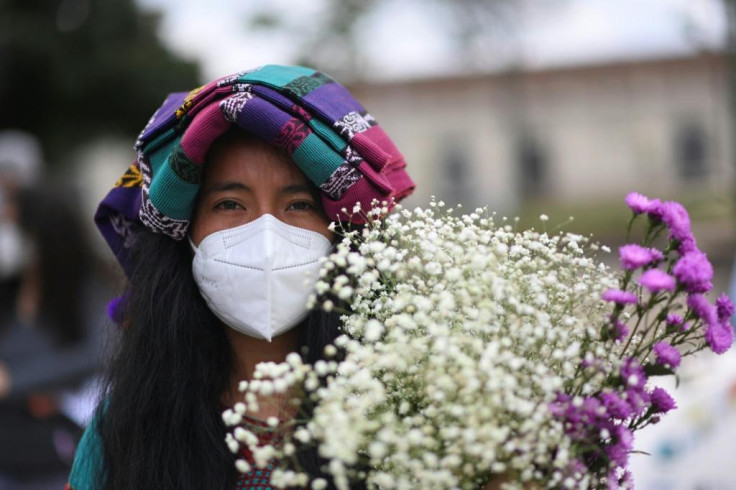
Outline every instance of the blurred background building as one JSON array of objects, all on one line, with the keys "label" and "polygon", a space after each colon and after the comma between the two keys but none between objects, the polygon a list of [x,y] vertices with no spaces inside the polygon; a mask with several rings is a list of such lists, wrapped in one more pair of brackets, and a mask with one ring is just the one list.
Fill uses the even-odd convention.
[{"label": "blurred background building", "polygon": [[418,183],[415,201],[426,201],[430,195],[442,196],[447,202],[486,206],[512,214],[532,200],[573,205],[594,202],[616,202],[631,189],[645,189],[655,195],[676,195],[697,190],[726,195],[733,179],[731,127],[726,57],[719,53],[699,53],[692,56],[608,62],[546,69],[510,70],[489,74],[436,77],[409,81],[364,83],[351,86],[359,98],[374,113],[397,141],[409,162],[418,162],[412,173]]},{"label": "blurred background building", "polygon": [[[0,130],[20,130],[35,137],[46,162],[38,177],[76,198],[88,225],[97,202],[134,158],[133,139],[168,92],[187,90],[211,79],[264,63],[305,63],[329,73],[349,86],[403,150],[418,187],[408,206],[425,204],[431,195],[467,207],[486,206],[502,214],[520,216],[524,225],[537,226],[539,213],[550,215],[552,225],[576,218],[565,227],[614,246],[621,243],[628,214],[622,200],[629,190],[682,202],[690,209],[699,243],[716,265],[716,290],[736,289],[734,258],[736,254],[736,156],[734,132],[736,101],[736,0],[296,0],[199,2],[192,0],[6,0],[0,10]],[[683,409],[642,437],[641,443],[653,456],[633,460],[639,489],[736,489],[736,473],[723,470],[734,453],[731,435],[736,429],[736,353],[717,358],[696,359],[684,371],[678,401]],[[114,291],[120,276],[99,240],[94,254],[98,280]]]}]

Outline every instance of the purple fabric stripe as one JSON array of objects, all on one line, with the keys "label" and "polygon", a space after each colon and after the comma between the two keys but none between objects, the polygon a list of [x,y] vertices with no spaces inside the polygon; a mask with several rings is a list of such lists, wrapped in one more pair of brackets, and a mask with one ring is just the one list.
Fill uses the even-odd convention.
[{"label": "purple fabric stripe", "polygon": [[127,274],[130,275],[130,265],[127,259],[128,240],[132,240],[132,236],[126,233],[125,229],[139,224],[139,213],[141,205],[141,187],[114,187],[103,200],[97,209],[94,219],[101,233],[119,262]]},{"label": "purple fabric stripe", "polygon": [[309,110],[319,115],[321,119],[329,121],[330,125],[339,120],[352,111],[363,112],[364,110],[360,103],[349,94],[345,88],[336,83],[330,83],[321,86],[314,90],[303,98],[303,103],[309,107]]},{"label": "purple fabric stripe", "polygon": [[266,99],[278,106],[287,111],[296,103],[280,93],[269,87],[258,85],[254,85],[252,89],[253,93]]},{"label": "purple fabric stripe", "polygon": [[141,136],[140,140],[147,140],[149,139],[162,128],[167,127],[176,119],[175,112],[184,102],[189,92],[179,92],[170,94],[156,113],[152,121],[146,130]]},{"label": "purple fabric stripe", "polygon": [[277,138],[280,133],[281,129],[291,118],[290,114],[280,110],[265,100],[256,97],[247,102],[238,116],[236,121],[237,125],[250,132],[255,134],[264,140],[269,142]]}]

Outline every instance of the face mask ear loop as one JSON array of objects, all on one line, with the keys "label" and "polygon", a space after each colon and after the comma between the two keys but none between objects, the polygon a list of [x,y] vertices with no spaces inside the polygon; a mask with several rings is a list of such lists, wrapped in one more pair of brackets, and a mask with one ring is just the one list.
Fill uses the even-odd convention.
[{"label": "face mask ear loop", "polygon": [[198,251],[198,249],[197,247],[193,242],[191,238],[191,236],[187,235],[187,239],[191,249],[194,253],[195,255]]}]

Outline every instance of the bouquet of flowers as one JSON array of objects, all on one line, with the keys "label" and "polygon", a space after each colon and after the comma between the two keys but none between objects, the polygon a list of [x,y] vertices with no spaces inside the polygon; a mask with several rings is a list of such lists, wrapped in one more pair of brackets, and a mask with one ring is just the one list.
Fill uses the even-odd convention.
[{"label": "bouquet of flowers", "polygon": [[[227,439],[233,452],[246,445],[257,467],[277,458],[286,463],[305,446],[316,446],[336,487],[347,490],[356,479],[378,489],[477,489],[494,482],[509,488],[633,488],[627,464],[636,431],[656,422],[676,405],[668,392],[647,382],[653,376],[674,375],[682,359],[708,347],[720,355],[733,344],[733,306],[724,294],[713,304],[704,296],[712,287],[713,268],[691,234],[689,217],[680,203],[654,201],[634,192],[625,199],[633,212],[629,230],[643,224],[643,240],[619,248],[621,272],[613,271],[594,257],[611,251],[575,234],[516,230],[517,223],[479,209],[461,217],[434,200],[427,209],[402,210],[387,216],[386,206],[364,211],[368,224],[358,230],[339,230],[344,236],[335,253],[324,260],[314,306],[343,312],[343,333],[325,352],[328,360],[306,365],[298,354],[291,354],[283,364],[261,364],[253,381],[240,383],[245,399],[222,416],[234,429]],[[260,394],[296,390],[311,416],[286,423],[284,441],[278,445],[261,444],[254,434],[240,425],[242,415],[256,408]],[[271,475],[274,486],[326,488],[325,480],[302,473],[296,464],[285,464]],[[237,468],[247,472],[252,465],[239,459]]]}]

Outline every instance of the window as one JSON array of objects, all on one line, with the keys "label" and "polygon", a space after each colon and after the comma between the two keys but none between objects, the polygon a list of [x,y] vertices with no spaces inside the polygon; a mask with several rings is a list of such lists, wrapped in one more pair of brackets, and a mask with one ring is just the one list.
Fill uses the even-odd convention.
[{"label": "window", "polygon": [[701,125],[689,123],[680,127],[676,135],[675,144],[675,161],[678,173],[681,177],[688,180],[703,177],[707,172],[707,160],[706,135]]},{"label": "window", "polygon": [[441,150],[441,170],[439,174],[443,183],[441,197],[451,205],[459,203],[466,205],[473,205],[471,166],[467,147],[460,142],[457,138],[446,138]]},{"label": "window", "polygon": [[545,189],[546,185],[548,165],[548,157],[546,152],[537,139],[532,136],[527,134],[518,139],[516,152],[517,174],[521,193],[525,195],[531,195],[543,193]]}]

